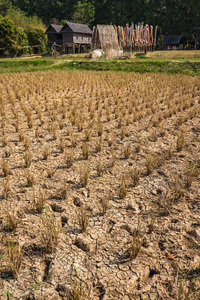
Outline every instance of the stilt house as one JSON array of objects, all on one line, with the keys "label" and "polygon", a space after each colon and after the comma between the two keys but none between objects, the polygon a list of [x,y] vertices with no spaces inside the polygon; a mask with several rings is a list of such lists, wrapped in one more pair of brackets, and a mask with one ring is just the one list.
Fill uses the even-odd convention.
[{"label": "stilt house", "polygon": [[58,51],[60,47],[60,49],[62,53],[85,53],[87,49],[91,47],[92,31],[87,25],[83,24],[74,23],[70,22],[65,22],[64,26],[52,24],[49,26],[45,33],[48,35],[48,46],[50,47],[54,44],[55,44]]}]

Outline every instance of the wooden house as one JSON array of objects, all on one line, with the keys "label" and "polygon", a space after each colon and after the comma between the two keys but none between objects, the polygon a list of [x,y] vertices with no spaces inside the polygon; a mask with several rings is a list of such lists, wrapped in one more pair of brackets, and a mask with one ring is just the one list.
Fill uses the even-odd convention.
[{"label": "wooden house", "polygon": [[66,22],[63,26],[59,25],[51,24],[48,28],[46,32],[48,36],[48,44],[50,47],[54,44],[56,44],[57,50],[60,46],[61,51],[64,53],[85,53],[88,47],[89,48],[90,48],[92,37],[92,31],[87,25],[83,24],[74,23],[70,22]]},{"label": "wooden house", "polygon": [[52,24],[47,28],[47,29],[45,33],[48,35],[48,46],[51,47],[55,42],[57,45],[61,45],[62,43],[62,34],[60,32],[63,26],[62,25]]},{"label": "wooden house", "polygon": [[167,35],[169,36],[164,36],[164,38],[162,42],[162,43],[164,46],[164,50],[169,50],[180,49],[180,45],[182,40],[182,35]]},{"label": "wooden house", "polygon": [[195,45],[195,50],[200,50],[200,24],[195,28],[196,32]]}]

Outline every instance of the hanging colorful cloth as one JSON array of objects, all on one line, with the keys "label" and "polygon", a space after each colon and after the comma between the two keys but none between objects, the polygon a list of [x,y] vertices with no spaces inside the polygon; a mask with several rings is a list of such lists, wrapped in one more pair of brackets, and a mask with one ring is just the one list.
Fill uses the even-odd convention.
[{"label": "hanging colorful cloth", "polygon": [[131,44],[131,29],[132,28],[128,27],[128,45],[130,48]]},{"label": "hanging colorful cloth", "polygon": [[130,25],[126,24],[126,45],[127,47],[129,42],[128,37],[128,32],[129,26]]},{"label": "hanging colorful cloth", "polygon": [[131,25],[130,29],[131,27],[131,31],[130,42],[132,46],[133,44],[133,32],[134,28],[134,24],[132,21]]},{"label": "hanging colorful cloth", "polygon": [[141,26],[141,45],[145,44],[143,42],[143,40],[144,26],[143,24],[144,24],[142,21]]},{"label": "hanging colorful cloth", "polygon": [[135,40],[136,46],[138,43],[138,27],[139,26],[135,25]]},{"label": "hanging colorful cloth", "polygon": [[135,47],[136,41],[136,27],[133,22],[133,43]]},{"label": "hanging colorful cloth", "polygon": [[146,47],[147,41],[147,25],[144,26],[143,40],[143,45],[145,45]]},{"label": "hanging colorful cloth", "polygon": [[155,26],[155,30],[154,41],[154,45],[156,45],[157,31],[158,26]]},{"label": "hanging colorful cloth", "polygon": [[122,25],[120,28],[120,35],[121,45],[124,46],[124,33]]},{"label": "hanging colorful cloth", "polygon": [[153,26],[150,26],[150,45],[154,44],[153,43]]},{"label": "hanging colorful cloth", "polygon": [[138,42],[140,45],[141,41],[141,26],[139,22],[138,24]]},{"label": "hanging colorful cloth", "polygon": [[133,45],[135,45],[135,35],[136,37],[135,33],[135,29],[133,29]]},{"label": "hanging colorful cloth", "polygon": [[120,32],[120,26],[117,27],[117,31],[118,43],[120,47],[121,45]]},{"label": "hanging colorful cloth", "polygon": [[137,43],[139,46],[140,40],[140,25],[138,25],[137,28]]},{"label": "hanging colorful cloth", "polygon": [[149,27],[147,23],[147,45],[149,45]]}]

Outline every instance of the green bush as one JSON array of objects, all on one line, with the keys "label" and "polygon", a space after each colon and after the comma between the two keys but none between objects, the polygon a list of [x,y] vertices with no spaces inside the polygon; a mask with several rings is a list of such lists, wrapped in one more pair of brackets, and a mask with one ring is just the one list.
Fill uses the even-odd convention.
[{"label": "green bush", "polygon": [[4,55],[7,53],[11,56],[18,55],[31,51],[28,46],[39,46],[33,49],[36,52],[44,53],[46,51],[47,37],[45,34],[45,27],[41,20],[36,16],[28,16],[18,8],[14,7],[9,7],[5,13],[7,17],[0,16],[1,21],[0,30],[0,48],[5,48]]},{"label": "green bush", "polygon": [[21,48],[25,46],[28,46],[28,41],[26,33],[25,34],[24,29],[19,27],[15,26],[14,22],[8,17],[4,17],[0,16],[0,48],[3,48],[3,54],[7,54],[5,53],[8,52],[10,57],[20,54]]},{"label": "green bush", "polygon": [[31,28],[29,29],[31,30],[27,31],[28,41],[30,46],[38,46],[38,50],[41,54],[42,53],[46,52],[47,38],[43,30],[41,29],[35,28]]}]

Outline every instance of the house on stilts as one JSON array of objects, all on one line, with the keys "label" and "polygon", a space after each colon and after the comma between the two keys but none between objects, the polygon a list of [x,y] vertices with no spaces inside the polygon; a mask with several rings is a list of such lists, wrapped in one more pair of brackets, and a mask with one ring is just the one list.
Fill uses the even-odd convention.
[{"label": "house on stilts", "polygon": [[51,45],[55,45],[57,51],[64,53],[83,53],[87,52],[87,49],[90,49],[92,37],[92,31],[87,25],[83,24],[74,23],[70,22],[66,22],[63,26],[59,25],[51,24],[47,29],[45,33],[48,35],[48,46],[51,47],[53,46]]}]

